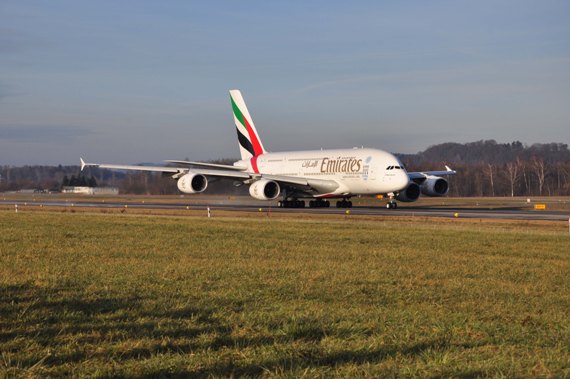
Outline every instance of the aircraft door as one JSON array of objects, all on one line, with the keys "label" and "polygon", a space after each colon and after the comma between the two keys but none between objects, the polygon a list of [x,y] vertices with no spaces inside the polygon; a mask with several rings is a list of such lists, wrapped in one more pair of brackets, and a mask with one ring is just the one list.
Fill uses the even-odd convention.
[{"label": "aircraft door", "polygon": [[264,157],[266,164],[267,172],[276,175],[284,174],[283,173],[285,169],[285,161],[283,157]]},{"label": "aircraft door", "polygon": [[364,180],[365,186],[368,190],[372,190],[375,186],[377,178],[377,174],[378,168],[372,161],[372,157],[369,157],[364,160],[363,165],[363,170],[362,179]]}]

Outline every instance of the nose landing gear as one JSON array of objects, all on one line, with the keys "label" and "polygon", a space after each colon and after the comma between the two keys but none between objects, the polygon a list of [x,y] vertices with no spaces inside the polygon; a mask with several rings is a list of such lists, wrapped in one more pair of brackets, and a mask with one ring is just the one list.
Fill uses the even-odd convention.
[{"label": "nose landing gear", "polygon": [[394,200],[395,196],[395,195],[391,193],[392,194],[388,194],[389,198],[389,202],[386,204],[386,208],[389,209],[396,209],[398,206],[396,201]]},{"label": "nose landing gear", "polygon": [[397,202],[393,201],[391,201],[387,203],[386,206],[387,209],[396,209],[397,207]]}]

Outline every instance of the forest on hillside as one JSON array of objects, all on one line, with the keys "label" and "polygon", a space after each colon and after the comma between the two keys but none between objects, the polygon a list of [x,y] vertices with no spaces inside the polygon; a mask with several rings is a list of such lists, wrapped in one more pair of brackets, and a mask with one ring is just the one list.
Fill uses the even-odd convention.
[{"label": "forest on hillside", "polygon": [[[526,145],[518,141],[510,143],[498,143],[493,140],[483,140],[469,143],[445,143],[433,146],[418,154],[397,154],[409,171],[434,170],[442,170],[446,164],[457,171],[457,175],[450,178],[450,196],[507,196],[570,195],[570,151],[567,144],[553,143]],[[17,167],[0,165],[0,192],[26,189],[58,191],[62,186],[83,183],[92,185],[117,187],[122,194],[177,194],[176,182],[167,176],[163,176],[159,173],[113,171],[90,168],[81,173],[79,166],[27,166]],[[220,180],[209,182],[208,193],[223,193],[234,195],[247,193],[247,186],[235,187],[233,180]],[[231,164],[236,159],[221,159],[211,162]]]},{"label": "forest on hillside", "polygon": [[443,164],[447,164],[457,171],[457,175],[450,178],[450,196],[503,196],[570,195],[570,151],[567,144],[558,143],[536,144],[526,146],[518,141],[510,143],[498,143],[493,140],[486,140],[462,144],[456,143],[445,143],[430,147],[424,151],[413,155],[400,155],[401,159],[409,171],[443,169]]}]

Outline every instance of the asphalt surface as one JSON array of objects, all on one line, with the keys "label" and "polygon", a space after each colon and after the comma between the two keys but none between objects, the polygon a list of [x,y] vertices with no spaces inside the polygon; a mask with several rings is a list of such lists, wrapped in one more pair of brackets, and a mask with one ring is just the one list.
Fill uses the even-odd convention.
[{"label": "asphalt surface", "polygon": [[111,209],[121,208],[177,210],[189,209],[206,211],[209,207],[212,213],[218,210],[238,212],[251,212],[294,213],[321,214],[346,214],[348,210],[352,215],[385,216],[434,217],[450,217],[485,219],[528,220],[563,221],[568,220],[570,216],[567,211],[556,211],[510,208],[489,208],[483,207],[471,208],[425,207],[401,206],[397,209],[389,209],[379,206],[357,206],[347,209],[333,207],[329,208],[279,208],[264,202],[247,201],[242,203],[237,201],[220,201],[204,202],[180,201],[166,203],[162,202],[144,201],[134,202],[108,201],[88,199],[76,201],[68,200],[35,199],[35,200],[0,199],[0,204],[23,207],[38,207],[42,206]]}]

